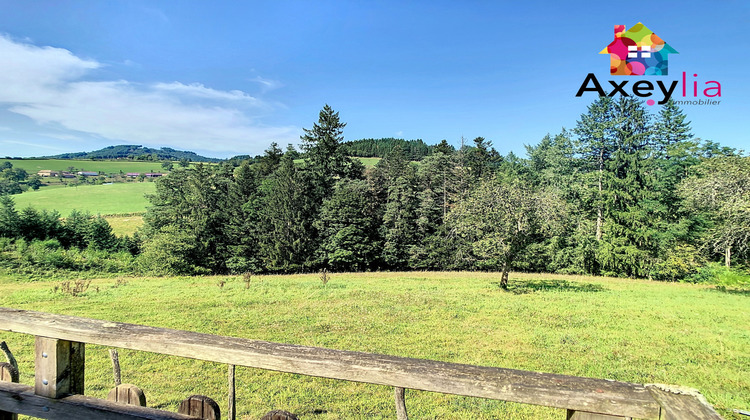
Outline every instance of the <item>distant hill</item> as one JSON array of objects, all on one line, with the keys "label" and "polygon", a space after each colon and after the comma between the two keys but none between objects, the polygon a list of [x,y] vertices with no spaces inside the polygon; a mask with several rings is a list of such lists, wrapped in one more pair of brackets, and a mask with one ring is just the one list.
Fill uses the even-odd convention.
[{"label": "distant hill", "polygon": [[142,160],[176,160],[187,159],[194,162],[221,162],[222,159],[204,157],[190,151],[181,151],[166,147],[158,149],[151,148],[138,145],[119,145],[115,146],[109,146],[99,150],[88,152],[65,153],[59,155],[42,157],[50,159],[119,159]]}]

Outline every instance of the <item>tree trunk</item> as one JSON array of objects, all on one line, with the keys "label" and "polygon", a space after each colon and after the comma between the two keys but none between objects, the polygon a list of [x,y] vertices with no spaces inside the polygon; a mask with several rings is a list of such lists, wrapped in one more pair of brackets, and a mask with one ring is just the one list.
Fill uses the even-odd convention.
[{"label": "tree trunk", "polygon": [[728,268],[730,268],[731,264],[731,245],[728,245],[725,250],[725,266]]},{"label": "tree trunk", "polygon": [[507,259],[506,259],[503,264],[501,280],[500,285],[502,289],[507,290],[508,288],[508,263]]},{"label": "tree trunk", "polygon": [[598,187],[599,193],[598,197],[597,210],[596,235],[596,240],[600,241],[602,237],[602,225],[603,221],[602,208],[602,193],[603,187],[602,183],[603,169],[603,150],[600,154],[599,170]]}]

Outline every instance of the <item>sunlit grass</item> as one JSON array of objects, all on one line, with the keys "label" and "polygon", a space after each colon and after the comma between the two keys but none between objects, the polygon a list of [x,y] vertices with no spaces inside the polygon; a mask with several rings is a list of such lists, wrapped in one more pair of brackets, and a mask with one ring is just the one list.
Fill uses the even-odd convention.
[{"label": "sunlit grass", "polygon": [[125,216],[113,215],[111,216],[106,216],[105,218],[112,228],[114,234],[118,236],[131,235],[141,226],[143,225],[143,215],[129,215]]},{"label": "sunlit grass", "polygon": [[[501,367],[647,383],[665,383],[697,388],[728,418],[732,408],[750,408],[750,296],[719,292],[708,286],[577,276],[511,274],[510,291],[500,290],[496,273],[411,272],[403,273],[334,273],[324,286],[317,275],[254,276],[247,287],[241,276],[201,277],[133,278],[117,288],[115,279],[95,280],[84,296],[76,298],[51,292],[55,282],[19,282],[0,278],[0,306],[12,307],[271,341]],[[270,409],[286,409],[309,419],[389,419],[395,416],[391,388],[270,372],[238,367],[238,418],[257,419]],[[144,388],[150,405],[175,411],[178,402],[194,392],[211,396],[224,408],[227,394],[226,366],[121,349],[123,380]],[[564,418],[562,410],[407,390],[407,406],[413,418],[519,419]],[[87,394],[102,398],[113,385],[107,350],[99,346],[87,346]],[[33,383],[33,338],[0,331],[0,339],[7,340],[20,359],[23,383]]]},{"label": "sunlit grass", "polygon": [[131,182],[105,185],[84,185],[50,189],[43,188],[37,191],[28,191],[19,195],[12,196],[18,210],[30,206],[40,210],[57,210],[64,218],[74,209],[84,212],[88,211],[92,214],[124,214],[144,212],[148,204],[145,194],[153,194],[155,190],[155,182]]}]

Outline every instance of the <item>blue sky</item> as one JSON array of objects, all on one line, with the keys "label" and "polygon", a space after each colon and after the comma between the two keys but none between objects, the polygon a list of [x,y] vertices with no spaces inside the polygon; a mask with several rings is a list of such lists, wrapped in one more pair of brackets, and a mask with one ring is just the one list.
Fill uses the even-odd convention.
[{"label": "blue sky", "polygon": [[660,80],[680,80],[683,70],[702,86],[708,80],[721,82],[720,106],[684,106],[696,136],[747,150],[750,89],[746,42],[750,11],[749,1],[576,2],[424,1],[116,1],[32,1],[0,0],[0,156],[36,156],[97,149],[112,144],[135,144],[193,150],[214,157],[261,153],[274,140],[283,146],[298,142],[302,129],[311,127],[324,103],[330,104],[347,124],[345,139],[392,137],[422,139],[431,144],[444,139],[455,145],[483,135],[502,153],[524,154],[524,144],[535,144],[546,134],[572,127],[594,97],[593,92],[576,99],[575,94],[588,73],[593,72],[603,84],[632,77],[609,75],[609,56],[597,54],[613,39],[613,25],[644,23],[681,54],[670,56],[670,74]]}]

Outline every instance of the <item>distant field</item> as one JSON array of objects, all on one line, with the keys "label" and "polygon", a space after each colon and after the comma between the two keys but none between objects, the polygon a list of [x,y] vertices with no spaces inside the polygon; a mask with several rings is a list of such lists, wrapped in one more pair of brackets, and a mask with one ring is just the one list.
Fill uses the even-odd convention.
[{"label": "distant field", "polygon": [[143,216],[139,215],[129,215],[125,216],[115,215],[112,215],[104,217],[112,228],[114,234],[118,236],[131,235],[143,224]]},{"label": "distant field", "polygon": [[[94,280],[87,292],[77,299],[52,290],[58,281],[20,282],[0,275],[0,306],[286,343],[608,379],[642,383],[666,383],[698,388],[726,419],[734,418],[732,408],[750,409],[750,296],[717,291],[709,286],[610,278],[511,273],[509,292],[498,288],[498,273],[436,272],[333,274],[324,286],[317,275],[253,276],[247,286],[241,276],[139,278]],[[306,419],[395,419],[393,388],[237,367],[238,419],[257,419],[271,409],[287,409]],[[120,349],[123,382],[135,384],[144,389],[150,406],[176,411],[179,401],[194,393],[210,396],[224,408],[227,397],[227,365]],[[406,403],[411,419],[565,419],[564,410],[406,390]],[[114,385],[107,347],[86,345],[86,395],[103,398]],[[0,339],[7,341],[20,363],[21,383],[34,385],[34,340],[31,336],[1,332]]]},{"label": "distant field", "polygon": [[67,170],[71,166],[75,167],[75,171],[86,171],[110,173],[119,173],[121,170],[123,173],[134,172],[142,173],[153,172],[166,172],[161,166],[161,162],[126,161],[128,160],[118,161],[71,160],[55,159],[10,160],[6,159],[0,159],[0,163],[7,161],[12,163],[13,167],[25,169],[29,174],[36,173],[40,170],[46,170],[44,169],[59,171]]},{"label": "distant field", "polygon": [[52,188],[48,189],[44,187],[37,191],[30,190],[19,195],[12,195],[18,210],[30,206],[38,209],[57,210],[64,218],[73,210],[87,211],[93,214],[119,214],[145,212],[148,202],[144,195],[155,192],[155,184],[151,182],[133,182],[129,183],[117,183],[109,185],[87,185]]},{"label": "distant field", "polygon": [[358,159],[367,167],[374,167],[381,159],[382,158],[372,157],[368,158],[364,157],[359,157],[356,159]]}]

